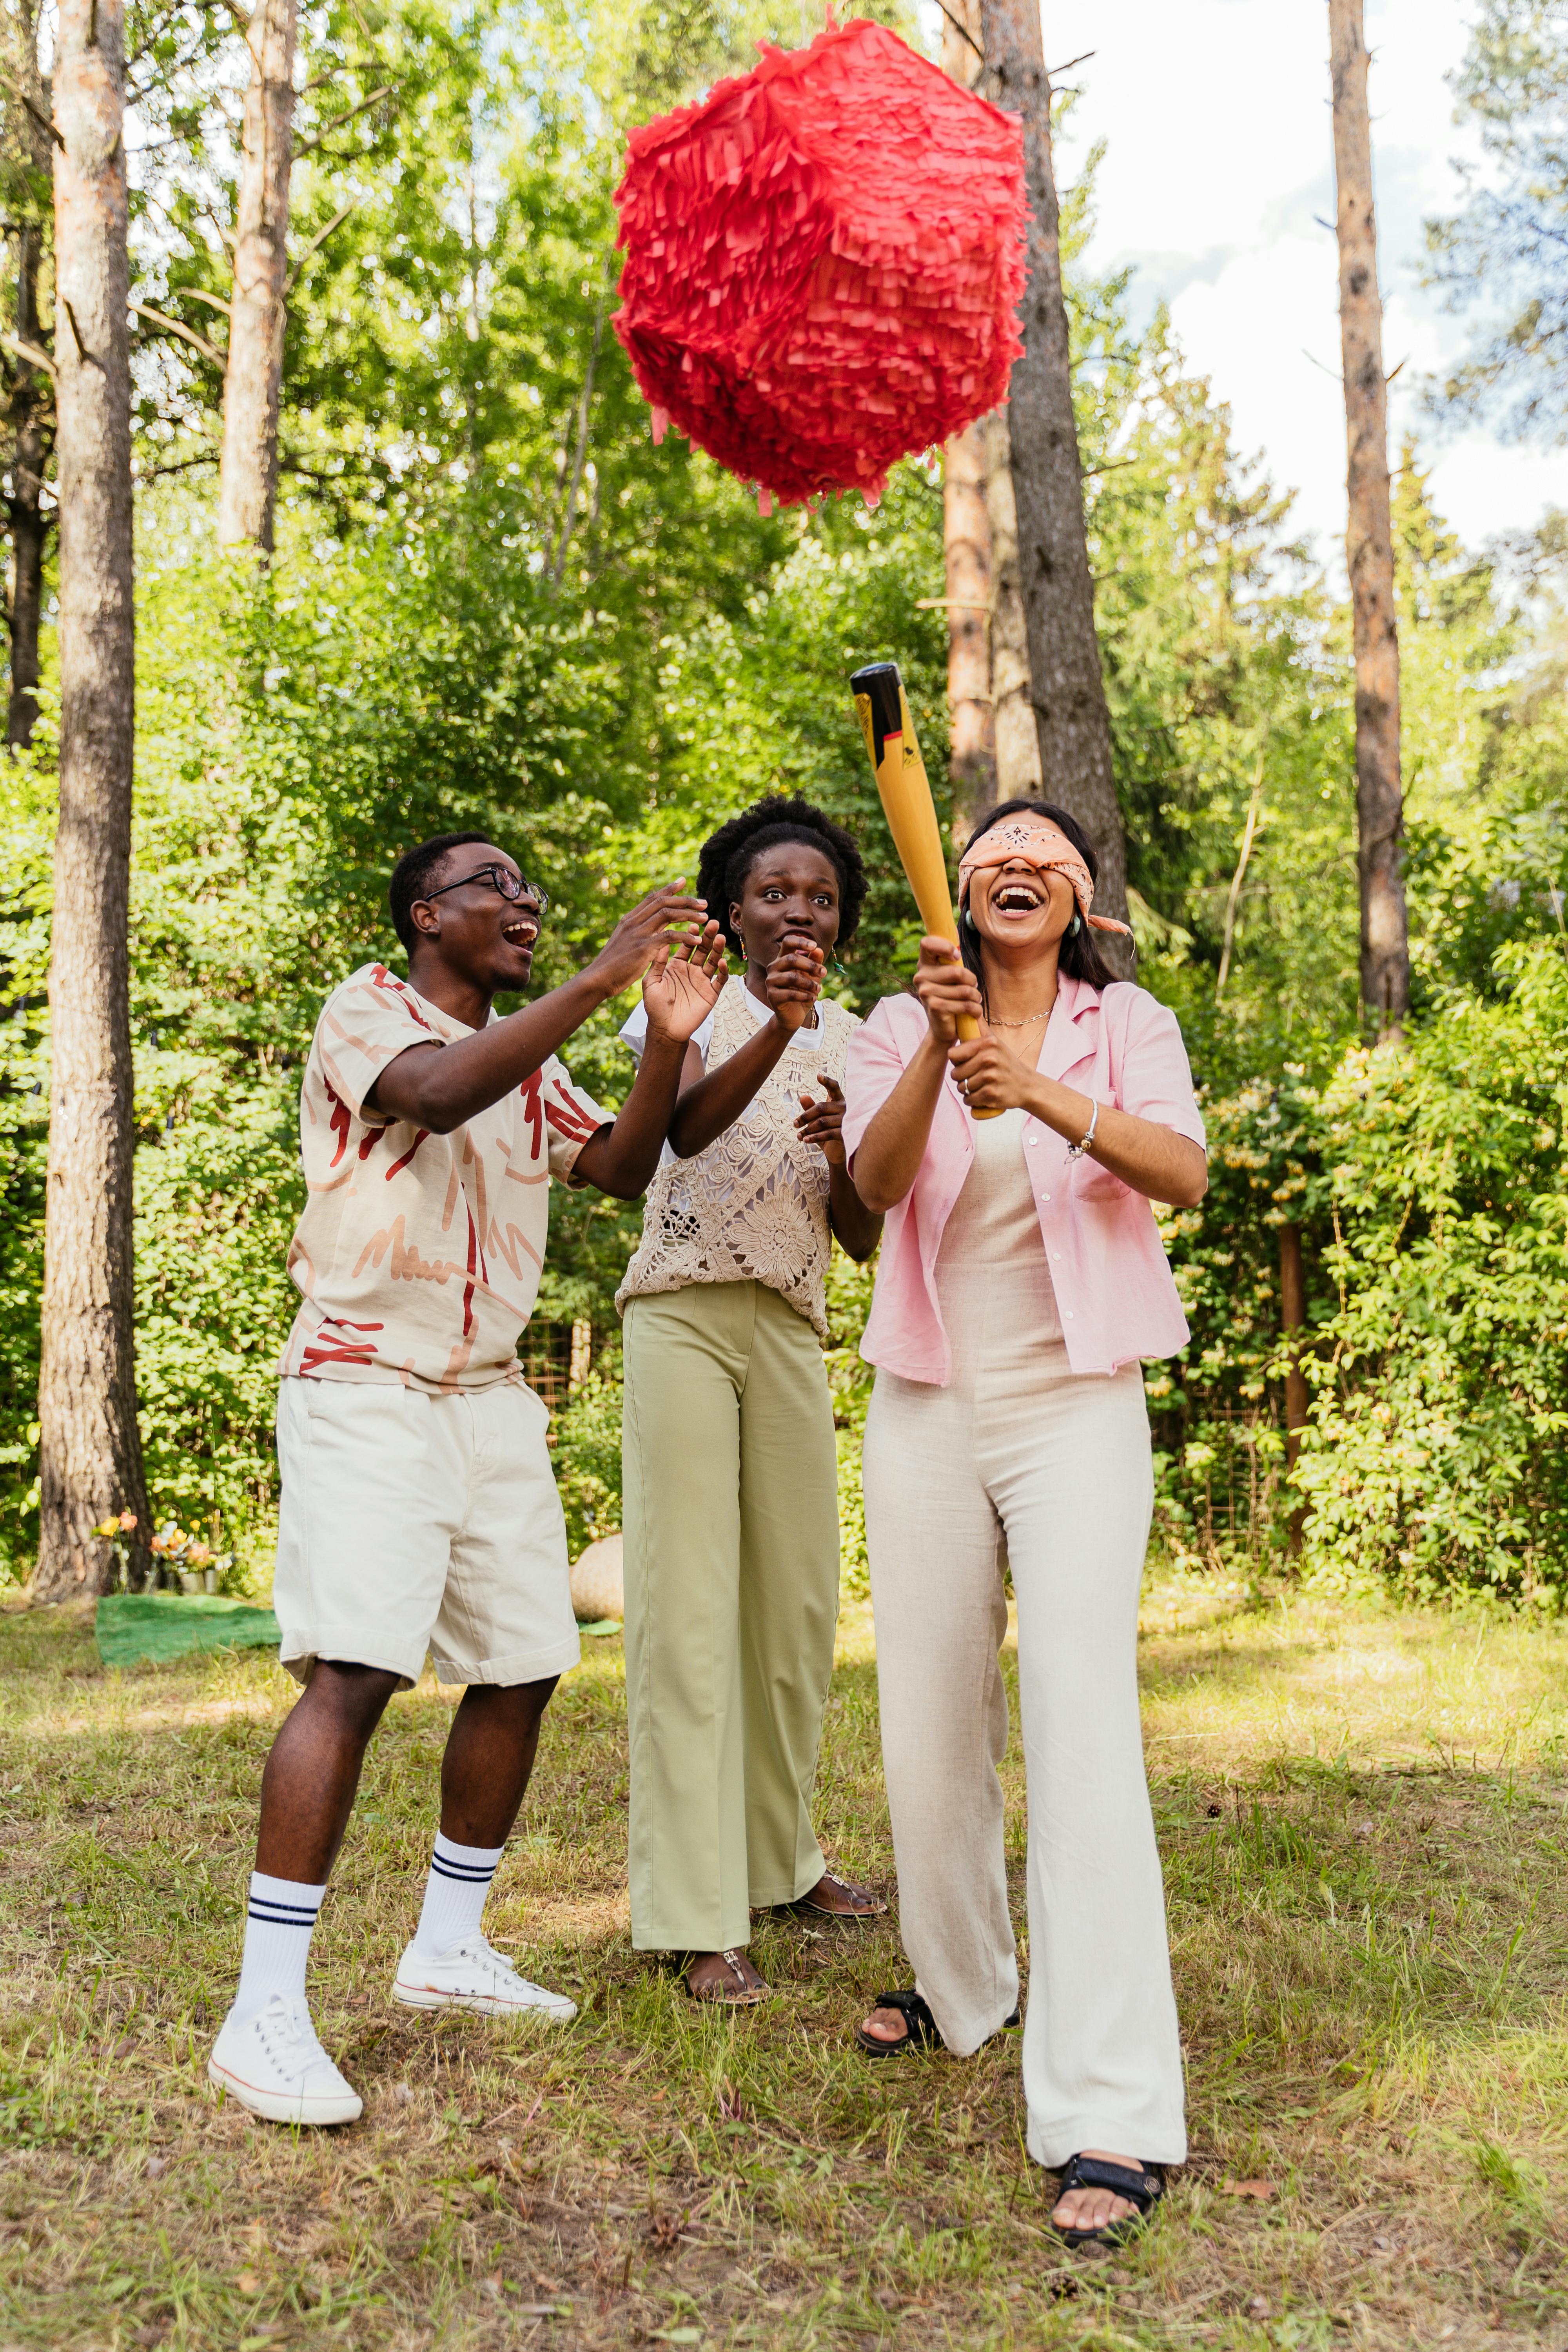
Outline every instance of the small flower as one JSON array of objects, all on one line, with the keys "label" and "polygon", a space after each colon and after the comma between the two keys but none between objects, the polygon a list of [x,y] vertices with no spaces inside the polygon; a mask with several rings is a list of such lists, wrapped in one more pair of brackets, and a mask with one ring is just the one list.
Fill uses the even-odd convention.
[{"label": "small flower", "polygon": [[133,1530],[138,1525],[137,1514],[125,1509],[119,1515],[118,1525],[122,1531],[128,1532]]}]

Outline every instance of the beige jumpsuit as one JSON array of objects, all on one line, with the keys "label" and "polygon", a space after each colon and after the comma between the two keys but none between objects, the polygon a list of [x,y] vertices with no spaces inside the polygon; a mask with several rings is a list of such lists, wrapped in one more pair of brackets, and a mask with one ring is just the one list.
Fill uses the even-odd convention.
[{"label": "beige jumpsuit", "polygon": [[943,1234],[935,1278],[954,1367],[946,1389],[879,1371],[865,1438],[864,1475],[884,1752],[905,1948],[948,2047],[966,2055],[999,2030],[1017,2001],[1019,1979],[1007,1891],[1001,1762],[1009,1727],[998,1654],[1007,1631],[1005,1557],[1016,1600],[1020,1710],[1026,1772],[1029,1995],[1022,2058],[1031,2155],[1049,2167],[1089,2147],[1166,2164],[1184,2158],[1183,2070],[1169,1965],[1162,1879],[1143,1765],[1135,1655],[1138,1600],[1152,1502],[1151,1445],[1140,1366],[1079,1378],[1069,1368],[1023,1147],[1023,1112],[974,1123],[975,1158]]}]

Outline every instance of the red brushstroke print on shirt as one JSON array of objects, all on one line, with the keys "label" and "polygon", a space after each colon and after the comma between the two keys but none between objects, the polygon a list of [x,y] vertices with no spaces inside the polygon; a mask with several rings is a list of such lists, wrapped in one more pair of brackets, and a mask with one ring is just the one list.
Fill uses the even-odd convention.
[{"label": "red brushstroke print on shirt", "polygon": [[407,1151],[389,1166],[385,1173],[388,1181],[410,1164],[422,1143],[426,1140],[430,1131],[422,1129],[416,1131],[414,1140]]},{"label": "red brushstroke print on shirt", "polygon": [[329,1165],[334,1170],[342,1160],[348,1145],[352,1123],[352,1114],[348,1107],[338,1095],[330,1081],[323,1079],[324,1089],[332,1107],[330,1120],[331,1130],[338,1137],[338,1144]]},{"label": "red brushstroke print on shirt", "polygon": [[597,1131],[600,1120],[590,1113],[557,1078],[552,1088],[557,1098],[545,1104],[545,1115],[552,1129],[569,1140],[586,1141]]},{"label": "red brushstroke print on shirt", "polygon": [[525,1116],[530,1125],[531,1142],[531,1155],[535,1160],[541,1156],[543,1146],[543,1122],[541,1101],[542,1072],[537,1071],[531,1075],[520,1089],[523,1103]]}]

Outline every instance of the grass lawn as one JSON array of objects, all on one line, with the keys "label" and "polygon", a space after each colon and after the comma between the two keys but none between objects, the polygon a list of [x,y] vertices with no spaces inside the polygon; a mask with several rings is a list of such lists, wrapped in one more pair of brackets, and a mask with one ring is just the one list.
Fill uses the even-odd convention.
[{"label": "grass lawn", "polygon": [[[416,1916],[450,1695],[428,1681],[390,1710],[315,1943],[311,1981],[321,2031],[367,2102],[358,2126],[295,2137],[213,2100],[205,2060],[235,1978],[259,1769],[292,1687],[262,1654],[106,1675],[79,1611],[0,1614],[0,1814],[4,2009],[0,2037],[0,2347],[763,2345],[1568,2347],[1568,1634],[1494,1617],[1375,1616],[1197,1582],[1152,1588],[1145,1612],[1146,1725],[1189,2069],[1193,2155],[1151,2233],[1115,2257],[1068,2257],[1045,2226],[1049,2185],[1025,2160],[1016,2038],[962,2063],[940,2054],[876,2066],[856,2054],[847,2030],[879,1987],[907,1981],[893,1935],[761,1923],[753,1949],[778,1998],[728,2021],[691,2008],[676,1981],[629,1950],[624,1878],[626,1748],[619,1641],[595,1641],[549,1712],[536,1782],[487,1915],[490,1932],[583,2006],[565,2033],[402,2012],[386,1997],[395,1959]],[[890,1886],[868,1617],[847,1612],[821,1779],[820,1827],[846,1869]],[[1016,1784],[1012,1865],[1022,1936],[1023,1811]]]}]

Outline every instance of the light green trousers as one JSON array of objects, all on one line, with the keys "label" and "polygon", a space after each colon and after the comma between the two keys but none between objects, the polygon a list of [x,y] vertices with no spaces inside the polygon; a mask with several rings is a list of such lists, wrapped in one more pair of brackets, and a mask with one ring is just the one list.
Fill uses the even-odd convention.
[{"label": "light green trousers", "polygon": [[633,1945],[639,1949],[715,1951],[747,1944],[752,1909],[795,1900],[816,1884],[824,1865],[809,1812],[824,1706],[832,1668],[839,1579],[836,1442],[821,1347],[809,1324],[763,1284],[741,1281],[629,1299],[624,1318],[625,1640],[630,1743],[629,1873]]}]

